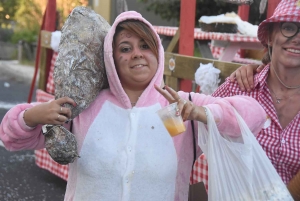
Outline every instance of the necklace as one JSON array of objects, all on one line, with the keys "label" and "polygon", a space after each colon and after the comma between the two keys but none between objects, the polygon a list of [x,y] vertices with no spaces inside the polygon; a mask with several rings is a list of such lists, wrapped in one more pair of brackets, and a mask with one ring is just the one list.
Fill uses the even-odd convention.
[{"label": "necklace", "polygon": [[282,102],[280,101],[284,99],[282,98],[278,98],[274,91],[273,92],[272,88],[269,87],[269,88],[274,95],[276,100],[276,103],[279,104]]},{"label": "necklace", "polygon": [[298,93],[299,93],[299,90],[297,90],[297,92],[293,94],[292,95],[287,97],[288,98],[281,98],[277,97],[277,96],[274,91],[273,91],[271,87],[268,86],[268,87],[274,95],[276,100],[276,103],[279,104],[280,104],[282,100],[289,99]]},{"label": "necklace", "polygon": [[[275,69],[273,68],[274,71],[277,78],[282,85],[288,89],[295,89],[300,88],[300,85],[296,86],[289,86],[283,83],[283,82],[279,77]],[[275,96],[276,97],[275,93],[273,92]]]}]

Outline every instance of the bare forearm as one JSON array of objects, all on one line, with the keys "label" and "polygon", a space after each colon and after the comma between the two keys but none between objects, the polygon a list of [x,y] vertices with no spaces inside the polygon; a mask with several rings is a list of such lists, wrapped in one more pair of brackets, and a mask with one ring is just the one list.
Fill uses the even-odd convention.
[{"label": "bare forearm", "polygon": [[200,106],[194,106],[194,109],[191,113],[188,119],[193,120],[200,121],[206,124],[207,122],[207,118],[205,108]]}]

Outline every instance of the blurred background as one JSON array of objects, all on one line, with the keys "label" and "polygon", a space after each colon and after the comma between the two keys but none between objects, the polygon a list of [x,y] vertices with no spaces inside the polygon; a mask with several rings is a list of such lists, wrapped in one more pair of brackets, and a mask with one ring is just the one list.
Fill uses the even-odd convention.
[{"label": "blurred background", "polygon": [[[34,65],[38,37],[48,0],[0,0],[0,60],[17,60],[25,64]],[[77,6],[86,6],[91,8],[101,15],[111,24],[122,8],[119,8],[126,2],[128,10],[135,10],[139,12],[154,25],[163,26],[179,26],[180,10],[180,0],[129,0],[125,1],[119,0],[56,0],[57,17],[56,18],[56,29],[59,30],[62,26],[71,10]],[[196,0],[196,12],[195,27],[198,27],[198,19],[204,15],[210,16],[230,12],[238,12],[238,5],[225,3],[219,0]],[[254,0],[250,7],[249,22],[256,25],[266,18],[266,14],[259,14],[259,8],[260,0]]]}]

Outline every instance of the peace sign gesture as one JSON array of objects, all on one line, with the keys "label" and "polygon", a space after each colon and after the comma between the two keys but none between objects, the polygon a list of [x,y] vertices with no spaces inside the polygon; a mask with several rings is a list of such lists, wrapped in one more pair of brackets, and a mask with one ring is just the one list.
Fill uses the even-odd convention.
[{"label": "peace sign gesture", "polygon": [[195,106],[191,101],[187,100],[181,98],[175,90],[167,86],[164,87],[164,89],[159,87],[156,84],[154,88],[168,100],[170,104],[176,102],[177,102],[177,110],[176,115],[181,115],[183,120],[183,121],[190,120],[196,120],[201,121],[204,123],[206,123],[206,117],[205,110],[204,108],[199,106]]}]

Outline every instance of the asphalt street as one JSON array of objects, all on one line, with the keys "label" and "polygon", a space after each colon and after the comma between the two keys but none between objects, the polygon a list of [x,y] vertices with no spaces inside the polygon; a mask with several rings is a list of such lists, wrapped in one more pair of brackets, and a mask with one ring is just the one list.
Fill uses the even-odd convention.
[{"label": "asphalt street", "polygon": [[[25,151],[11,152],[7,151],[0,140],[0,201],[58,201],[63,200],[66,184],[67,182],[54,175],[46,170],[40,168],[35,164],[33,151]],[[0,120],[2,121],[3,116],[10,108],[19,103],[27,102],[29,91],[34,70],[32,66],[19,65],[17,61],[0,61]],[[35,96],[33,93],[33,102]]]}]

